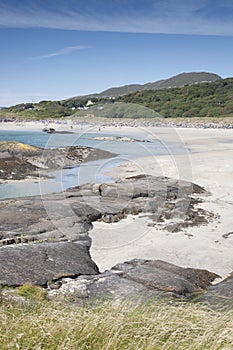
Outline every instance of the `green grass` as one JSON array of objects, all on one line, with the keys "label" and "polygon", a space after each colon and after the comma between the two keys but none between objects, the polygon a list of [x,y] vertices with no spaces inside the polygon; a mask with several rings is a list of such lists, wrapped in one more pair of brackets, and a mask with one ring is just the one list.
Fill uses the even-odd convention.
[{"label": "green grass", "polygon": [[45,301],[19,305],[15,303],[3,302],[0,306],[0,350],[8,349],[61,350],[75,349],[80,350],[88,349],[95,350],[129,350],[133,349],[148,350],[192,350],[196,349],[211,350],[223,350],[232,349],[233,339],[233,310],[227,312],[213,311],[196,304],[172,304],[156,301],[141,306],[133,307],[126,304],[115,306],[111,304],[95,307],[84,308],[75,304]]},{"label": "green grass", "polygon": [[39,301],[45,301],[47,297],[47,293],[46,290],[28,283],[22,286],[17,289],[17,293],[18,295],[30,300]]}]

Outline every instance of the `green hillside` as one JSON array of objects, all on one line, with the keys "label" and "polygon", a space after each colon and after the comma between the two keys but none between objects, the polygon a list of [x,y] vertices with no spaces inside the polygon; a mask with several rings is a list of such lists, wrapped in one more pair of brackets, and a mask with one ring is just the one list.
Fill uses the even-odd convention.
[{"label": "green hillside", "polygon": [[210,83],[202,83],[191,86],[186,86],[182,88],[172,88],[168,90],[148,90],[130,94],[117,98],[116,101],[127,103],[132,103],[141,105],[151,109],[165,118],[189,117],[187,118],[198,117],[229,117],[233,116],[233,78],[229,78]]},{"label": "green hillside", "polygon": [[98,104],[92,107],[87,111],[80,111],[75,114],[74,117],[84,117],[87,115],[98,118],[124,118],[128,119],[149,118],[160,117],[160,115],[149,108],[139,104],[119,102],[111,103],[103,101],[105,103]]},{"label": "green hillside", "polygon": [[217,118],[233,117],[233,78],[228,78],[209,83],[201,83],[190,86],[185,86],[181,88],[174,88],[159,90],[149,90],[139,91],[112,99],[106,98],[98,99],[98,103],[86,111],[78,112],[74,116],[83,116],[88,113],[91,117],[114,118],[130,118],[134,119],[141,118],[153,118],[157,117],[162,118]]},{"label": "green hillside", "polygon": [[233,78],[228,78],[209,83],[204,82],[192,85],[186,85],[180,88],[173,88],[157,90],[145,90],[132,93],[114,98],[89,98],[84,96],[79,98],[75,97],[67,100],[59,101],[43,101],[37,104],[23,104],[0,110],[0,119],[51,119],[71,116],[77,118],[89,117],[108,118],[152,118],[156,117],[165,118],[218,118],[233,117]]}]

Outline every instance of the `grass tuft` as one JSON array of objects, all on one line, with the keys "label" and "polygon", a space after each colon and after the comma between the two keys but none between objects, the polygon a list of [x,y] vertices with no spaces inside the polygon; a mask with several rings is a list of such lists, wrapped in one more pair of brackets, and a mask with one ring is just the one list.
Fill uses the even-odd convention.
[{"label": "grass tuft", "polygon": [[35,301],[45,301],[47,298],[47,291],[41,287],[30,284],[25,284],[17,289],[17,294],[27,299]]}]

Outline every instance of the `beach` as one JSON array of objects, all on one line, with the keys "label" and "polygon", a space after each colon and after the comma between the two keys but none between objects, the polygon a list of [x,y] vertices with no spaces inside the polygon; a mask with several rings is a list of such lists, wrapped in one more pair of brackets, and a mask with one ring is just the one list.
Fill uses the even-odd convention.
[{"label": "beach", "polygon": [[168,232],[158,225],[154,227],[148,226],[148,218],[144,215],[137,217],[129,217],[118,223],[107,224],[98,222],[94,224],[94,228],[91,232],[92,243],[91,252],[93,258],[102,271],[109,268],[115,264],[135,258],[152,259],[161,259],[180,266],[207,269],[225,277],[233,271],[233,240],[232,227],[233,185],[232,181],[233,159],[233,130],[193,129],[150,129],[144,130],[149,136],[160,138],[162,143],[172,139],[181,142],[181,146],[187,149],[187,154],[173,156],[171,151],[171,155],[155,157],[150,155],[122,165],[113,171],[114,178],[122,178],[143,173],[147,174],[172,177],[179,179],[191,181],[205,188],[209,193],[201,197],[203,201],[199,206],[213,213],[215,217],[208,225],[189,227],[179,232]]},{"label": "beach", "polygon": [[[189,227],[177,232],[170,232],[163,228],[163,224],[150,225],[150,220],[147,215],[129,216],[117,223],[95,222],[90,234],[92,240],[91,251],[92,258],[102,271],[110,268],[114,265],[134,258],[153,259],[159,259],[185,267],[207,269],[218,274],[223,278],[233,271],[233,257],[232,253],[233,243],[232,225],[233,185],[232,181],[233,159],[233,129],[215,129],[141,127],[102,125],[89,123],[75,125],[70,120],[66,124],[48,123],[49,127],[53,127],[60,131],[71,131],[75,133],[84,133],[101,132],[101,135],[109,134],[120,135],[137,138],[144,140],[158,140],[167,151],[167,155],[153,155],[146,142],[141,144],[142,151],[136,159],[125,158],[123,164],[108,171],[108,175],[118,180],[126,177],[144,174],[169,177],[193,182],[205,188],[206,194],[197,196],[203,200],[197,205],[212,213],[213,217],[207,225]],[[26,123],[1,123],[1,130],[32,131],[41,131],[45,123],[40,122],[28,122]],[[178,150],[174,155],[173,146]]]}]

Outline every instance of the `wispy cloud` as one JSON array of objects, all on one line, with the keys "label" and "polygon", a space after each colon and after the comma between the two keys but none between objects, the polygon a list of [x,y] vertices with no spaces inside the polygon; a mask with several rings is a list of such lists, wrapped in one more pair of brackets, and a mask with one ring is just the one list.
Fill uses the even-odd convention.
[{"label": "wispy cloud", "polygon": [[30,27],[51,28],[71,30],[105,31],[128,32],[157,33],[177,34],[224,35],[233,35],[233,4],[231,0],[176,0],[95,0],[57,0],[56,2],[44,0],[38,0],[35,2],[28,0],[17,1],[19,0],[2,0],[0,4],[0,25],[8,27],[21,27],[25,28]]},{"label": "wispy cloud", "polygon": [[32,57],[29,59],[34,60],[40,60],[53,58],[59,56],[67,55],[79,50],[82,50],[87,49],[92,47],[84,46],[76,45],[78,46],[73,46],[65,47],[54,52],[48,54]]}]

